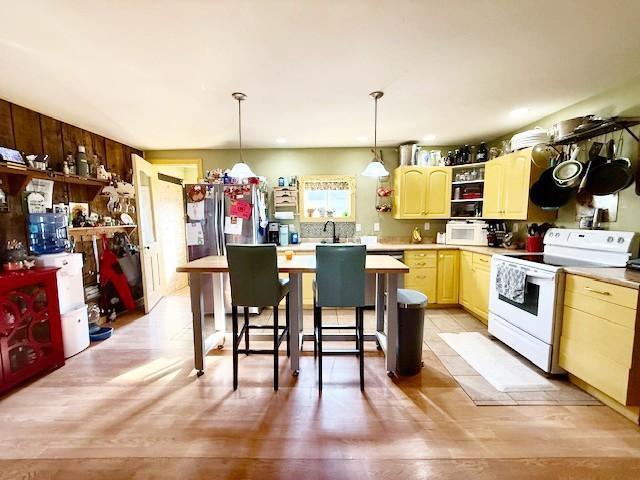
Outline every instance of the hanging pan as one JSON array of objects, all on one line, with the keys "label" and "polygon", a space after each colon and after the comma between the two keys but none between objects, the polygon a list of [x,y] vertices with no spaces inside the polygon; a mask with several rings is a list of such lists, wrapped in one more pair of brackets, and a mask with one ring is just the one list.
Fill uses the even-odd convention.
[{"label": "hanging pan", "polygon": [[545,210],[557,210],[569,201],[573,193],[574,189],[561,187],[557,185],[554,179],[553,174],[555,167],[564,160],[564,152],[561,152],[556,159],[552,161],[552,165],[543,172],[537,181],[532,186],[529,193],[530,200],[536,205]]},{"label": "hanging pan", "polygon": [[[612,138],[607,145],[607,162],[591,170],[587,182],[586,188],[591,194],[599,196],[613,194],[618,192],[630,186],[634,180],[633,172],[631,163],[628,158],[615,158],[616,149],[614,140]],[[622,145],[622,136],[619,143],[619,149]]]}]

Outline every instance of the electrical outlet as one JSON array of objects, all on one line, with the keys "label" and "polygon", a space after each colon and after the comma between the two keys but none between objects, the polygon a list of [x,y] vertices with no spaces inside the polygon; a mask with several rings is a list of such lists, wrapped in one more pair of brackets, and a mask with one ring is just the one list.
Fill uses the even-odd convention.
[{"label": "electrical outlet", "polygon": [[356,223],[355,227],[355,231],[357,232],[361,232],[362,231],[362,227],[361,224],[357,223]]},{"label": "electrical outlet", "polygon": [[424,222],[424,229],[425,231],[429,231],[430,229],[430,222]]},{"label": "electrical outlet", "polygon": [[378,223],[374,223],[373,228],[374,232],[379,232],[380,230],[380,224]]}]

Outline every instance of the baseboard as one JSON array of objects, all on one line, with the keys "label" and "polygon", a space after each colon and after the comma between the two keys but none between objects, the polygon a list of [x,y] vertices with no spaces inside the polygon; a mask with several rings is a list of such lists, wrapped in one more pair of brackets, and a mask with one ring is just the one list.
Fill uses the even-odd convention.
[{"label": "baseboard", "polygon": [[569,380],[577,386],[599,400],[604,404],[623,416],[637,424],[640,424],[640,407],[628,406],[624,406],[604,393],[577,377],[569,373]]}]

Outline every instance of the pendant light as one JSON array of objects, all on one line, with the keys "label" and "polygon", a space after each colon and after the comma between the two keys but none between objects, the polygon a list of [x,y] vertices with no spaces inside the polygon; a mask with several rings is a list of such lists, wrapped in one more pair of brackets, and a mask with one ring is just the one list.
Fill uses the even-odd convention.
[{"label": "pendant light", "polygon": [[235,164],[229,172],[228,175],[233,178],[242,179],[256,177],[255,173],[250,168],[243,160],[242,141],[242,132],[241,109],[241,102],[245,100],[247,97],[244,93],[234,92],[232,96],[238,103],[238,118],[239,140],[239,151],[240,161]]},{"label": "pendant light", "polygon": [[378,158],[377,141],[377,109],[378,99],[383,96],[383,92],[379,91],[374,91],[368,95],[374,99],[375,104],[374,111],[374,156],[373,158],[362,173],[363,176],[372,177],[384,177],[389,176],[389,173],[384,166],[381,159]]}]

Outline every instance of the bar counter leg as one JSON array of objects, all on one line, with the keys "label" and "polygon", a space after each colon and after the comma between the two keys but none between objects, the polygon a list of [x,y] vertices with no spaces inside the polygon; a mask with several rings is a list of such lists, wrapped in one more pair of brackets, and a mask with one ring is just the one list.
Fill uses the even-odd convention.
[{"label": "bar counter leg", "polygon": [[204,361],[205,349],[203,333],[204,327],[204,317],[203,312],[204,308],[204,304],[201,287],[201,274],[193,272],[189,274],[193,332],[194,356],[194,367],[197,372],[197,376],[204,375]]}]

